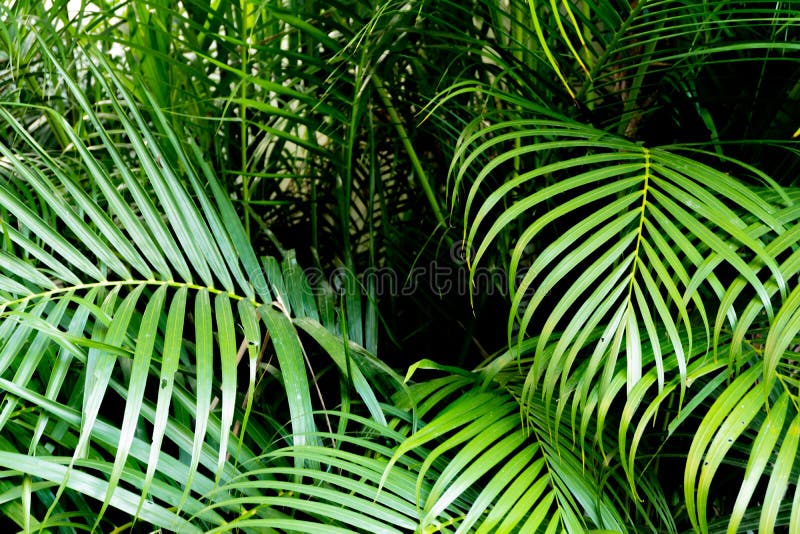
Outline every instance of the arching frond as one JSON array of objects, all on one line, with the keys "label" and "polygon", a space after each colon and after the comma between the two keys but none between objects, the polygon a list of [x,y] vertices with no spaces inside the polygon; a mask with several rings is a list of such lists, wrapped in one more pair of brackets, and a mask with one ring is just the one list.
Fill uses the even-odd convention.
[{"label": "arching frond", "polygon": [[[102,501],[95,524],[99,526],[108,505],[165,528],[177,528],[195,513],[218,525],[220,516],[200,509],[203,496],[240,474],[239,465],[254,458],[253,448],[269,447],[246,432],[263,352],[273,353],[288,412],[287,441],[294,446],[318,445],[305,357],[293,317],[307,317],[310,331],[319,316],[310,285],[290,260],[282,267],[269,258],[260,264],[226,195],[206,166],[202,178],[194,171],[198,160],[184,149],[161,112],[147,119],[137,110],[132,96],[101,57],[91,53],[86,59],[123,131],[108,131],[84,92],[63,69],[60,76],[102,144],[103,159],[57,111],[47,111],[69,137],[73,153],[95,186],[91,193],[76,184],[75,168],[62,166],[11,113],[0,109],[0,118],[14,135],[0,144],[4,178],[1,189],[3,247],[0,277],[2,318],[0,369],[15,372],[3,382],[4,399],[0,414],[0,429],[28,429],[15,432],[3,463],[7,477],[39,477],[51,483],[48,515],[60,509],[60,497],[67,487]],[[381,421],[384,416],[373,391],[349,356],[327,343],[337,365],[352,376],[370,411]],[[244,387],[237,376],[239,360],[248,355],[249,379]],[[40,457],[40,463],[24,463],[19,457],[27,451]],[[186,482],[177,500],[170,479]],[[133,159],[120,153],[120,141],[133,149]],[[36,212],[37,205],[52,205],[50,217]],[[183,460],[165,453],[176,446]],[[211,186],[212,198],[207,197],[203,180]],[[299,469],[307,460],[296,458]]]}]

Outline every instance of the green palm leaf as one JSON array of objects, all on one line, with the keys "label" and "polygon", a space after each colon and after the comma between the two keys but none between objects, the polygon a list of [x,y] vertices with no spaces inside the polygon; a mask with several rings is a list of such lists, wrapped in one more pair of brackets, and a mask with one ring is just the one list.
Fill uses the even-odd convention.
[{"label": "green palm leaf", "polygon": [[[261,271],[251,273],[254,256],[222,191],[207,167],[201,166],[215,193],[214,203],[207,198],[193,169],[195,158],[184,151],[162,113],[152,115],[178,159],[170,161],[161,140],[151,132],[143,115],[129,103],[134,99],[102,60],[91,54],[86,59],[109,100],[123,132],[107,131],[85,94],[51,55],[51,59],[101,140],[113,168],[106,167],[65,120],[52,110],[48,112],[64,126],[86,171],[97,186],[94,197],[75,185],[73,170],[59,165],[10,113],[2,112],[3,121],[17,134],[13,145],[0,144],[0,153],[41,203],[54,205],[53,218],[43,220],[19,198],[19,189],[2,186],[4,242],[18,248],[17,255],[5,251],[1,268],[4,360],[11,366],[23,350],[28,355],[6,387],[0,426],[16,424],[15,408],[22,400],[37,408],[37,430],[28,445],[22,435],[16,447],[44,451],[58,413],[75,448],[73,458],[44,478],[60,484],[45,522],[58,516],[64,489],[82,491],[87,484],[97,488],[84,493],[103,501],[94,523],[99,528],[107,506],[116,507],[161,527],[177,528],[186,513],[196,513],[202,496],[211,493],[207,478],[199,473],[201,465],[219,484],[238,472],[228,459],[234,453],[240,462],[252,456],[243,435],[231,445],[240,394],[237,376],[237,323],[246,325],[245,343],[261,343],[260,321],[269,334],[285,388],[293,443],[314,445],[317,441],[302,346],[289,316],[288,302],[295,302],[295,313],[316,317],[316,303],[300,291],[310,289],[301,272],[267,269],[271,289]],[[153,504],[150,495],[167,496],[164,478],[175,466],[163,451],[169,442],[191,458],[171,480],[187,480],[186,488],[178,492],[179,509],[168,512],[161,504]],[[101,450],[107,450],[112,461],[102,467],[108,482],[84,473],[85,458],[95,459]],[[107,423],[110,398],[119,393],[126,402],[120,421]],[[125,135],[140,167],[130,167],[118,146],[118,135]],[[370,387],[361,381],[358,390],[366,395],[376,416],[383,416]],[[185,408],[193,413],[194,429],[170,419]],[[173,165],[187,175],[197,202],[188,194]],[[255,296],[268,297],[275,293],[279,310],[255,301]],[[68,376],[81,377],[80,387],[72,393],[66,386]],[[218,386],[221,411],[217,420],[211,397]],[[131,492],[119,485],[136,481],[138,494],[133,505]],[[256,378],[253,358],[248,389],[251,400]],[[155,386],[158,393],[152,404],[145,397],[145,392]],[[38,478],[43,467],[22,471]],[[33,162],[23,151],[39,155],[41,164]],[[212,375],[214,366],[222,372],[218,383]],[[208,447],[218,448],[213,462]],[[214,523],[221,516],[204,513]],[[55,355],[52,376],[48,363]],[[5,469],[14,469],[10,458]]]},{"label": "green palm leaf", "polygon": [[[601,369],[601,362],[611,362],[627,346],[629,391],[642,375],[642,362],[634,356],[642,334],[656,347],[661,345],[653,323],[664,327],[685,381],[686,364],[679,330],[690,332],[690,307],[695,307],[706,324],[709,314],[696,292],[705,285],[722,297],[716,271],[725,262],[753,289],[764,309],[772,315],[772,295],[756,275],[761,265],[767,267],[780,287],[785,287],[785,275],[759,237],[764,226],[782,235],[787,227],[760,203],[745,197],[727,175],[665,151],[643,149],[620,140],[596,141],[603,133],[567,124],[560,128],[550,121],[501,122],[509,137],[529,143],[494,159],[475,176],[466,203],[467,246],[478,245],[472,260],[473,272],[496,237],[515,221],[550,201],[559,204],[531,222],[517,240],[510,259],[509,280],[517,280],[512,307],[520,309],[519,330],[526,331],[550,292],[563,280],[575,280],[542,325],[538,351],[541,355],[553,332],[564,329],[555,352],[533,368],[562,370],[544,382],[548,397],[556,391],[556,376],[566,380],[578,352],[588,345],[585,334],[607,317],[614,317],[597,344],[590,368]],[[474,215],[471,208],[485,178],[514,156],[538,157],[539,152],[564,153],[559,163],[544,165],[514,177],[488,195]],[[561,226],[560,235],[540,251],[524,273],[519,267],[532,240],[556,224]],[[464,147],[477,143],[458,173],[463,176],[466,166],[503,136],[478,142],[480,133],[465,142]],[[528,196],[512,196],[530,186],[532,181],[553,176]],[[508,204],[485,230],[483,223],[503,201]],[[762,225],[749,226],[738,212],[744,210]],[[591,156],[569,156],[576,149],[598,153]],[[572,224],[561,222],[577,213],[587,213]],[[708,193],[710,188],[725,196],[723,201]],[[509,335],[518,327],[513,317],[509,322]],[[756,258],[748,264],[740,255],[751,254]],[[724,317],[717,316],[717,331]],[[663,369],[661,357],[655,363]]]}]

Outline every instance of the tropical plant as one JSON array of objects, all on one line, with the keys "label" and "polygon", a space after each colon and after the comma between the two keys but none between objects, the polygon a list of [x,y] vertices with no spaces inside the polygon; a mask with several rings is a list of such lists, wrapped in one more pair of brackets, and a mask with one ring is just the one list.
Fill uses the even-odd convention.
[{"label": "tropical plant", "polygon": [[[1,514],[23,531],[134,530],[293,532],[679,532],[800,531],[799,289],[797,154],[797,8],[793,2],[708,2],[365,1],[64,2],[45,6],[20,0],[0,6],[0,484]],[[388,287],[374,273],[392,275]]]}]

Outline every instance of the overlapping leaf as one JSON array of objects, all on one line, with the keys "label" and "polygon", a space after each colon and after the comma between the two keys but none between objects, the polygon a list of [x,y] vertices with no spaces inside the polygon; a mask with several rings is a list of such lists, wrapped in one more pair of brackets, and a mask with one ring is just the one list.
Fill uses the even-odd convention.
[{"label": "overlapping leaf", "polygon": [[[608,384],[609,375],[602,370],[612,368],[623,353],[628,365],[627,390],[632,389],[645,371],[639,349],[645,339],[654,348],[660,386],[665,381],[662,340],[667,340],[682,379],[686,381],[687,351],[692,351],[692,337],[682,341],[683,333],[691,334],[694,319],[709,325],[713,315],[717,332],[727,318],[731,327],[737,319],[728,301],[719,314],[709,305],[708,294],[722,299],[725,289],[718,276],[723,266],[734,271],[771,316],[775,287],[785,289],[787,276],[774,259],[763,238],[766,230],[780,236],[789,228],[786,220],[776,217],[777,208],[748,196],[744,186],[721,171],[663,150],[643,148],[623,140],[604,138],[602,133],[583,127],[551,121],[534,120],[502,123],[465,140],[462,149],[473,148],[457,171],[454,187],[458,188],[473,160],[502,142],[518,141],[520,148],[505,152],[478,169],[466,199],[466,243],[477,246],[472,262],[473,273],[497,237],[519,219],[526,225],[515,241],[507,275],[514,295],[512,307],[520,312],[509,320],[508,330],[541,334],[526,398],[539,388],[548,400],[559,395],[574,372],[580,372],[582,384]],[[555,163],[542,164],[509,179],[475,206],[485,179],[514,157],[530,158],[532,162],[558,154]],[[573,369],[579,355],[588,350],[588,366],[580,371]],[[525,251],[535,238],[547,244],[533,256]],[[561,333],[552,354],[543,351],[556,332]],[[582,389],[574,398],[584,406],[590,390]],[[758,276],[762,271],[774,281],[769,291]],[[546,304],[552,291],[560,296],[555,304]],[[535,313],[543,314],[541,322],[531,323]],[[541,216],[529,216],[546,208]]]},{"label": "overlapping leaf", "polygon": [[[103,160],[58,113],[47,112],[70,136],[70,147],[94,185],[94,195],[77,185],[74,170],[60,165],[12,114],[0,109],[0,116],[14,135],[0,144],[6,171],[1,185],[3,249],[1,271],[3,369],[13,369],[14,377],[4,381],[5,398],[0,415],[0,428],[17,424],[19,403],[35,406],[37,431],[28,444],[22,434],[15,447],[41,452],[57,447],[72,458],[45,478],[58,484],[50,510],[54,512],[64,489],[92,483],[83,475],[85,457],[94,459],[102,449],[114,460],[104,468],[109,480],[86,494],[103,501],[95,522],[98,527],[109,504],[168,528],[197,509],[200,496],[210,492],[200,466],[217,482],[234,477],[237,468],[227,460],[232,453],[241,463],[253,454],[233,429],[242,395],[237,377],[239,342],[252,346],[271,339],[288,399],[290,438],[297,445],[316,442],[305,361],[289,312],[282,271],[270,274],[280,290],[269,286],[224,192],[205,167],[203,177],[211,182],[215,200],[208,199],[194,170],[194,156],[186,154],[162,113],[152,117],[166,138],[157,137],[132,102],[132,97],[98,55],[86,58],[123,130],[108,131],[87,96],[55,60],[63,81],[102,143]],[[171,479],[188,481],[176,513],[151,512],[150,496],[166,488],[163,478],[170,471],[167,444],[185,452],[190,461]],[[287,272],[292,299],[302,298],[299,313],[316,317],[315,303],[302,291],[310,288]],[[186,424],[178,435],[170,418],[187,411],[193,414],[193,431]],[[129,502],[121,485],[137,480],[138,504]],[[73,444],[51,442],[58,419]],[[369,398],[374,415],[383,417],[371,389],[361,382],[358,389]],[[44,218],[34,209],[39,204],[52,206],[52,216]],[[251,351],[250,396],[252,400],[256,355]],[[127,470],[134,460],[146,468],[133,477]],[[114,414],[117,393],[125,400],[123,412]],[[118,147],[130,145],[136,165]],[[40,478],[42,470],[24,468],[24,472]],[[237,331],[237,323],[247,325],[244,339]],[[209,457],[209,447],[217,447],[216,458]],[[5,469],[16,469],[10,455]],[[170,160],[165,145],[178,157]],[[192,184],[193,197],[183,185]],[[277,308],[269,307],[274,293]]]}]

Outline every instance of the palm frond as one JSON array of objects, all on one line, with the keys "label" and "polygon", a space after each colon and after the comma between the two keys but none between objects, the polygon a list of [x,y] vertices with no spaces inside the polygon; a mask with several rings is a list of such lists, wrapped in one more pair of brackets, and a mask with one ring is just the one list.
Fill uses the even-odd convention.
[{"label": "palm frond", "polygon": [[[2,267],[3,369],[15,369],[13,380],[3,379],[5,395],[0,424],[6,428],[30,425],[37,431],[19,433],[5,463],[8,476],[21,472],[37,478],[46,469],[46,480],[58,484],[43,522],[60,508],[60,497],[67,487],[103,501],[94,525],[99,526],[108,505],[165,528],[182,528],[188,514],[200,513],[202,496],[239,473],[237,465],[254,456],[239,425],[249,419],[251,408],[241,412],[237,368],[241,353],[247,352],[251,364],[247,400],[253,398],[260,344],[271,341],[286,398],[290,423],[289,442],[298,446],[318,444],[304,351],[289,312],[310,317],[307,328],[316,323],[316,304],[289,263],[285,270],[260,267],[228,200],[208,168],[202,168],[214,191],[214,202],[207,198],[194,169],[196,159],[185,152],[161,112],[150,117],[165,137],[152,134],[145,117],[132,105],[133,97],[99,56],[89,54],[87,61],[104,90],[123,132],[109,132],[80,88],[63,69],[59,73],[94,128],[113,167],[106,167],[58,112],[47,112],[64,127],[80,160],[96,187],[92,197],[75,184],[75,169],[61,166],[12,114],[2,111],[2,119],[15,135],[0,150],[10,173],[0,189],[3,207],[4,261]],[[371,388],[363,379],[356,381],[374,415],[384,417]],[[138,167],[130,167],[116,144],[121,135],[132,148]],[[27,449],[45,457],[34,467],[14,456]],[[63,425],[71,446],[50,439],[55,424]],[[30,207],[34,204],[53,204],[53,215],[45,220]],[[174,461],[164,450],[175,446],[191,460],[186,463]],[[330,346],[340,365],[359,373],[357,365]],[[186,490],[178,491],[167,480],[187,480]],[[190,420],[172,421],[183,411],[194,414]],[[120,397],[126,400],[121,414],[112,407]],[[219,516],[205,511],[201,515],[217,524]],[[179,172],[192,186],[193,197],[184,187]],[[180,509],[168,513],[168,503],[177,503]],[[152,404],[144,394],[158,391]],[[108,479],[87,472],[98,468]],[[237,333],[237,324],[244,325],[244,336]],[[31,195],[33,202],[20,199],[21,194]],[[172,160],[163,146],[177,154]]]},{"label": "palm frond", "polygon": [[[688,454],[684,485],[687,511],[695,529],[707,530],[709,484],[723,462],[733,462],[731,444],[750,431],[742,446],[754,463],[731,517],[731,532],[742,518],[756,481],[767,476],[770,495],[787,490],[785,477],[795,469],[787,459],[796,447],[788,414],[782,467],[772,476],[759,467],[768,455],[764,441],[783,437],[783,429],[770,438],[759,429],[764,416],[780,401],[779,410],[786,413],[797,359],[785,357],[797,338],[795,290],[788,294],[789,282],[796,274],[796,206],[776,183],[757,175],[751,183],[748,165],[725,166],[725,172],[680,153],[680,148],[646,148],[578,124],[548,119],[500,121],[463,139],[453,162],[453,190],[468,184],[464,222],[473,278],[498,241],[512,236],[508,279],[513,298],[507,336],[520,348],[527,335],[535,335],[536,344],[521,395],[526,414],[544,410],[549,425],[558,429],[567,413],[582,440],[588,428],[597,428],[594,440],[600,442],[609,408],[625,386],[632,411],[650,394],[649,408],[641,413],[630,449],[625,435],[633,421],[627,418],[620,431],[620,452],[626,457],[625,470],[634,490],[636,450],[646,424],[659,412],[680,421],[713,393],[720,397],[696,416],[700,426]],[[738,378],[720,394],[716,389],[687,390],[695,380],[719,372],[709,383],[718,386],[725,376]],[[780,498],[774,497],[775,506],[764,508],[761,527],[769,530],[787,519],[778,517]],[[754,328],[763,330],[763,352],[753,364]],[[662,405],[666,398],[685,409],[676,416]],[[747,416],[737,415],[740,403]],[[497,175],[509,176],[496,184]]]}]

